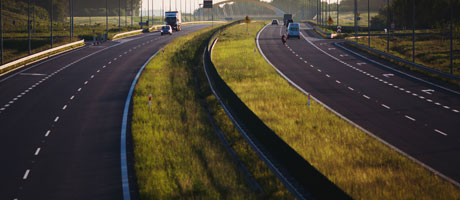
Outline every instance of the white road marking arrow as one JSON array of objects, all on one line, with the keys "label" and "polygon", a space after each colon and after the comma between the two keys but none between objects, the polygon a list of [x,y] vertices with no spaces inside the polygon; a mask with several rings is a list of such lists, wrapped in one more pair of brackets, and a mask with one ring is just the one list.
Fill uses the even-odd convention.
[{"label": "white road marking arrow", "polygon": [[395,75],[393,74],[383,74],[384,77],[389,78]]},{"label": "white road marking arrow", "polygon": [[425,89],[427,90],[423,90],[421,91],[427,94],[432,95],[433,92],[434,94],[435,90],[431,89]]}]

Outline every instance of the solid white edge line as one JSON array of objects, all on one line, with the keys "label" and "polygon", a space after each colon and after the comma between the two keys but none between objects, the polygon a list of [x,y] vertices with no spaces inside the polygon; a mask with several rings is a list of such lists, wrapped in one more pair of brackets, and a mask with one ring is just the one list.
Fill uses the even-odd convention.
[{"label": "solid white edge line", "polygon": [[122,186],[123,192],[123,200],[130,200],[129,178],[128,177],[127,155],[126,150],[126,137],[129,109],[134,91],[136,85],[141,74],[149,62],[157,55],[159,51],[158,50],[155,54],[150,57],[140,69],[134,79],[131,85],[129,92],[127,96],[123,114],[122,122],[121,135],[121,146],[120,150],[121,162]]},{"label": "solid white edge line", "polygon": [[[323,106],[330,111],[334,113],[338,116],[356,127],[366,133],[370,136],[383,143],[389,147],[413,161],[421,165],[425,168],[436,174],[446,180],[450,182],[454,185],[458,187],[460,187],[460,183],[448,177],[442,173],[434,169],[408,154],[377,136],[352,121],[331,108],[313,96],[311,96],[312,98]],[[265,26],[259,33],[256,38],[256,43],[258,47],[261,54],[270,65],[284,78],[291,84],[299,90],[308,96],[309,93],[308,93],[296,84],[286,76],[271,63],[267,57],[266,57],[261,48],[259,42],[260,33],[262,33],[265,28]],[[309,43],[313,46],[317,46],[310,41],[301,33],[301,36]]]}]

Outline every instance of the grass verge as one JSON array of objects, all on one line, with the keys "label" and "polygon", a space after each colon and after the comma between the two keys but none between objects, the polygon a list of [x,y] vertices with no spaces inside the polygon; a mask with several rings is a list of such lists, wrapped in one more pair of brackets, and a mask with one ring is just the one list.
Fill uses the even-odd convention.
[{"label": "grass verge", "polygon": [[254,39],[258,31],[263,27],[264,23],[258,22],[249,24],[250,35],[246,34],[246,25],[237,25],[221,33],[213,54],[213,61],[217,68],[220,75],[250,109],[255,113],[273,130],[294,149],[327,177],[355,199],[460,199],[460,190],[432,173],[386,146],[327,110],[315,101],[307,110],[307,97],[291,86],[269,65],[259,53],[254,54],[254,49],[257,49]]},{"label": "grass verge", "polygon": [[[205,98],[211,110],[218,110],[218,104],[210,92],[203,72],[202,57],[207,38],[211,35],[210,28],[176,39],[165,47],[165,54],[159,54],[148,64],[135,89],[133,105],[132,130],[134,142],[135,160],[135,167],[141,199],[254,199],[265,198],[266,196],[257,194],[251,190],[234,162],[227,153],[216,136],[200,101]],[[267,168],[265,173],[257,174],[261,179],[269,179],[271,183],[276,183],[280,190],[269,190],[279,195],[270,198],[278,197],[282,198],[285,193],[280,193],[282,187]],[[152,104],[149,109],[147,98],[152,93]],[[229,121],[224,129],[233,129]],[[220,111],[220,119],[225,119]]]}]

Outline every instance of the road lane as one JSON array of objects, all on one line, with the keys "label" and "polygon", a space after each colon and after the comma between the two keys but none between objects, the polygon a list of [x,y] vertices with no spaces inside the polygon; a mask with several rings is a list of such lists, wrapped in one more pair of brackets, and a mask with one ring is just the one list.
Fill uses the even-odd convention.
[{"label": "road lane", "polygon": [[[138,70],[150,56],[174,38],[202,28],[209,25],[190,25],[172,36],[161,36],[157,33],[146,34],[83,49],[27,70],[26,75],[19,74],[0,83],[0,89],[5,95],[0,96],[0,103],[11,104],[0,113],[1,140],[0,151],[0,163],[8,163],[0,167],[0,198],[8,199],[120,199],[122,195],[120,160],[120,135],[122,114],[129,87]],[[30,75],[31,74],[46,74],[46,76]],[[17,100],[13,100],[23,93]]]},{"label": "road lane", "polygon": [[259,42],[261,49],[271,63],[296,84],[342,115],[355,123],[424,163],[450,177],[458,182],[460,178],[460,160],[457,155],[460,151],[460,125],[455,122],[460,122],[460,115],[456,112],[460,107],[460,97],[456,94],[423,82],[418,81],[401,74],[376,65],[368,60],[364,60],[338,48],[332,44],[335,40],[325,40],[318,38],[312,29],[303,25],[303,39],[299,40],[293,39],[288,41],[286,45],[282,45],[279,34],[283,28],[278,26],[268,26],[261,32]]}]

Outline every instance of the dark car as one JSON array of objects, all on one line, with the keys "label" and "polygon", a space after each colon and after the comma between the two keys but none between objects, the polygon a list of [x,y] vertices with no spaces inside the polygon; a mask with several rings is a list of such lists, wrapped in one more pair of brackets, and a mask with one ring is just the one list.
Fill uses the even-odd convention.
[{"label": "dark car", "polygon": [[273,19],[272,24],[273,25],[278,25],[279,23],[280,22],[276,19]]}]

